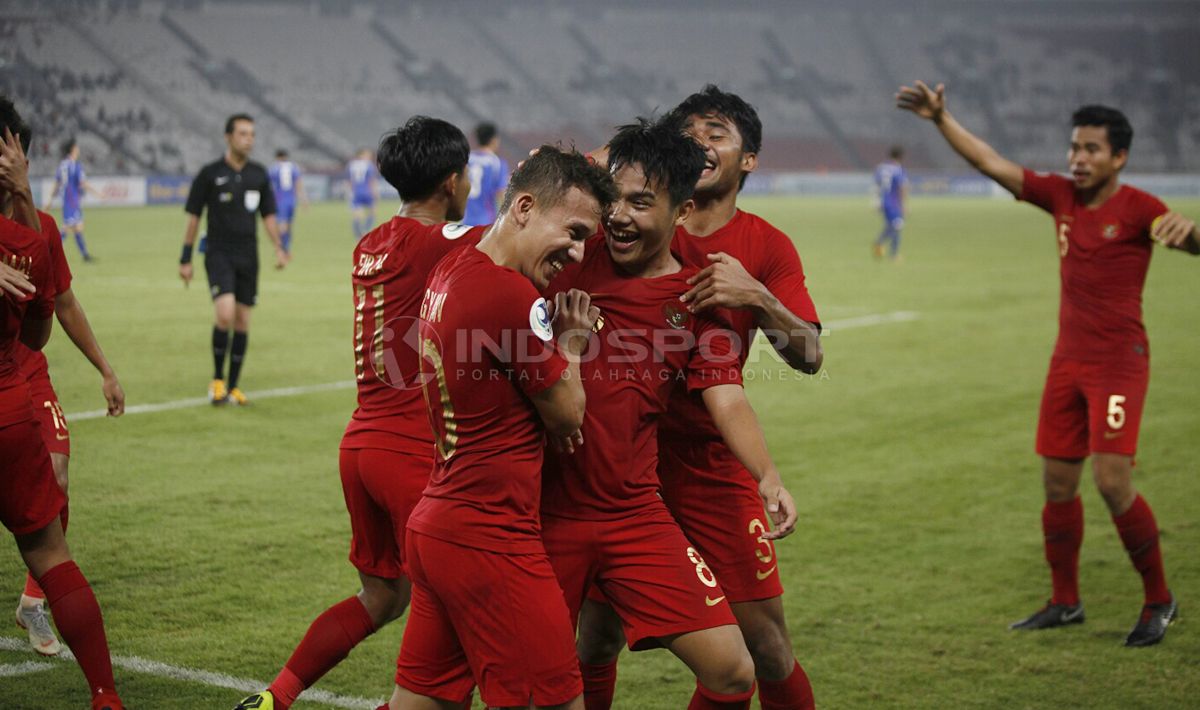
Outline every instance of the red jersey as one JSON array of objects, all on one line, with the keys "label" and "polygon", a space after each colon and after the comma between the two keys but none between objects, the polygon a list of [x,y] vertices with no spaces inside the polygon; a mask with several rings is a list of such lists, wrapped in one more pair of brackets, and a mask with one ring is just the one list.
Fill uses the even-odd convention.
[{"label": "red jersey", "polygon": [[399,215],[366,234],[355,248],[352,275],[355,313],[354,328],[355,371],[359,402],[342,440],[341,448],[374,448],[424,455],[432,454],[433,437],[425,410],[419,374],[418,312],[427,279],[440,260],[450,251],[477,243],[486,228],[452,223],[429,225]]},{"label": "red jersey", "polygon": [[539,510],[545,437],[542,422],[530,398],[558,382],[569,365],[552,347],[552,333],[546,303],[529,280],[513,270],[499,266],[475,247],[453,251],[438,264],[428,282],[420,310],[421,375],[435,442],[435,461],[431,479],[409,520],[409,529],[456,544],[504,553],[527,554],[543,552],[540,534]]},{"label": "red jersey", "polygon": [[[804,270],[795,247],[787,235],[757,216],[739,209],[728,223],[707,237],[695,237],[680,227],[676,231],[672,247],[688,265],[703,268],[711,264],[707,254],[723,252],[739,260],[750,275],[760,282],[791,312],[807,322],[820,325],[815,307],[806,287]],[[665,418],[660,431],[664,445],[685,445],[689,442],[722,441],[721,437],[698,394],[677,387],[672,397],[669,416]],[[733,331],[738,339],[738,368],[744,367],[757,327],[754,313],[749,308],[726,311]]]},{"label": "red jersey", "polygon": [[[51,268],[53,275],[54,291],[56,295],[64,293],[71,288],[72,274],[63,248],[58,225],[51,215],[38,210],[38,214],[41,224],[41,232],[47,243]],[[48,377],[48,362],[42,351],[33,351],[18,342],[16,359],[26,380],[31,380],[37,377]]]},{"label": "red jersey", "polygon": [[18,299],[6,293],[0,299],[0,428],[34,418],[27,382],[18,364],[18,348],[25,349],[18,340],[24,318],[47,319],[53,314],[55,291],[45,236],[0,216],[0,259],[8,265],[25,273],[37,290],[31,297]]},{"label": "red jersey", "polygon": [[1073,181],[1062,176],[1041,174],[1025,169],[1020,199],[1040,207],[1054,217],[1059,244],[1061,288],[1058,337],[1054,356],[1086,361],[1109,361],[1149,357],[1148,342],[1142,318],[1142,293],[1152,253],[1153,242],[1149,234],[1152,221],[1169,210],[1154,196],[1125,184],[1098,208],[1091,209],[1078,201]]},{"label": "red jersey", "polygon": [[548,454],[542,511],[544,515],[580,519],[615,519],[645,505],[661,504],[658,474],[658,426],[676,387],[699,398],[701,391],[714,385],[742,383],[740,364],[728,326],[718,318],[725,312],[697,316],[688,313],[678,298],[690,288],[685,281],[698,270],[686,266],[679,272],[654,278],[631,277],[619,272],[612,260],[602,235],[589,239],[582,264],[569,266],[549,287],[548,296],[574,288],[589,292],[603,319],[581,363],[581,375],[587,397],[587,411],[582,429],[584,444],[573,454]]}]

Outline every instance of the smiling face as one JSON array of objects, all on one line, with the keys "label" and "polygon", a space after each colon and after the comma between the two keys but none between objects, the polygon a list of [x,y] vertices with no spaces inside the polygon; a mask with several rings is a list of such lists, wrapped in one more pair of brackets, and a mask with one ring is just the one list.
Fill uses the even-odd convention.
[{"label": "smiling face", "polygon": [[639,164],[626,164],[612,174],[618,190],[618,197],[605,221],[606,244],[613,261],[626,272],[638,274],[667,253],[677,224],[681,223],[692,204],[689,199],[679,206],[672,206],[667,189],[664,185],[649,183]]},{"label": "smiling face", "polygon": [[601,208],[596,198],[573,186],[558,202],[544,209],[538,206],[533,196],[527,193],[517,196],[513,208],[522,226],[517,255],[518,263],[517,270],[532,281],[539,290],[544,289],[568,263],[582,261],[585,241],[596,232],[601,219]]},{"label": "smiling face", "polygon": [[734,122],[718,114],[692,114],[684,125],[685,132],[699,143],[705,152],[706,159],[705,168],[696,186],[696,193],[705,195],[737,192],[740,186],[743,173],[753,172],[757,165],[757,154],[744,152],[742,136]]},{"label": "smiling face", "polygon": [[1128,151],[1120,151],[1114,154],[1108,137],[1108,129],[1103,126],[1078,126],[1073,129],[1068,157],[1069,165],[1076,189],[1083,190],[1092,190],[1102,187],[1115,178],[1128,159]]}]

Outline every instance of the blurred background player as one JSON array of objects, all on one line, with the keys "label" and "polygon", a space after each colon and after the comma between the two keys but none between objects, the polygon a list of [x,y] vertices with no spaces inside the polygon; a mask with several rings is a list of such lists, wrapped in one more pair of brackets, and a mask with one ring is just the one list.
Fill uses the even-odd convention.
[{"label": "blurred background player", "polygon": [[[281,270],[291,259],[283,249],[275,218],[276,207],[268,173],[262,165],[249,160],[255,138],[254,119],[245,113],[228,117],[225,127],[226,151],[223,158],[203,167],[192,183],[185,207],[187,218],[179,274],[186,288],[193,276],[192,256],[201,214],[207,209],[207,241],[205,265],[215,312],[215,322],[212,333],[212,350],[214,358],[214,378],[208,390],[213,405],[229,403],[245,405],[248,399],[237,386],[247,347],[251,312],[256,302],[259,267],[256,212],[262,215],[263,224],[275,248],[276,268]],[[228,384],[223,377],[226,351],[230,356]],[[231,326],[233,330],[232,345],[228,334]]]},{"label": "blurred background player", "polygon": [[288,158],[288,152],[282,148],[275,152],[275,160],[269,169],[269,173],[277,207],[276,220],[280,235],[283,250],[290,255],[293,221],[298,199],[301,205],[308,206],[308,199],[303,187],[301,172],[298,166]]},{"label": "blurred background player", "polygon": [[[0,126],[4,142],[0,143],[0,200],[23,224],[0,216],[0,261],[6,265],[1,278],[7,295],[0,299],[0,514],[0,521],[14,536],[23,561],[42,589],[65,641],[74,654],[88,682],[93,710],[121,710],[122,705],[115,689],[110,656],[100,609],[89,583],[71,557],[59,517],[67,499],[55,479],[53,467],[34,413],[28,386],[15,360],[15,349],[18,343],[39,351],[49,339],[54,302],[54,280],[45,236],[39,233],[41,225],[36,214],[27,175],[27,162],[17,135],[28,130],[10,100],[0,98]],[[10,292],[15,271],[26,277],[15,284],[28,295],[17,297]]]},{"label": "blurred background player", "polygon": [[1085,621],[1078,588],[1078,560],[1083,534],[1083,511],[1078,492],[1085,457],[1091,456],[1094,479],[1144,588],[1144,604],[1136,624],[1126,638],[1125,646],[1146,646],[1160,642],[1177,613],[1177,603],[1166,584],[1156,517],[1132,482],[1134,459],[1149,376],[1149,345],[1142,317],[1142,293],[1155,240],[1171,248],[1200,253],[1200,233],[1193,222],[1171,211],[1154,196],[1120,182],[1119,177],[1128,160],[1134,130],[1121,112],[1105,106],[1083,106],[1073,114],[1068,160],[1072,178],[1034,172],[1012,162],[960,125],[946,108],[944,85],[932,89],[920,82],[899,88],[897,106],[933,122],[949,145],[972,166],[1017,197],[1050,213],[1055,220],[1060,256],[1061,292],[1058,336],[1043,393],[1037,436],[1037,452],[1042,456],[1045,503],[1042,514],[1045,553],[1052,575],[1052,597],[1044,607],[1010,627],[1022,630],[1047,629]]},{"label": "blurred background player", "polygon": [[353,231],[356,240],[361,239],[374,225],[374,207],[379,197],[378,170],[370,150],[362,149],[347,165],[347,177],[349,181]]},{"label": "blurred background player", "polygon": [[84,261],[91,262],[93,258],[88,250],[83,233],[84,228],[82,202],[85,193],[98,194],[87,181],[82,165],[79,161],[80,150],[76,140],[72,137],[64,143],[62,149],[63,158],[58,165],[55,175],[55,182],[50,194],[45,201],[44,210],[49,210],[50,205],[61,188],[63,196],[63,224],[65,228],[61,235],[64,241],[68,232],[74,235],[75,242]]},{"label": "blurred background player", "polygon": [[483,231],[449,223],[462,218],[470,187],[467,176],[468,142],[460,129],[446,122],[418,115],[384,137],[377,153],[382,176],[399,191],[403,204],[398,215],[365,236],[355,247],[352,276],[355,298],[354,350],[359,403],[342,439],[339,463],[346,505],[351,517],[352,541],[350,559],[360,575],[361,591],[324,611],[316,620],[268,690],[246,697],[234,710],[287,710],[298,696],[349,654],[360,641],[405,612],[412,588],[404,568],[404,539],[408,517],[428,482],[433,465],[433,438],[420,385],[416,325],[427,276],[447,252],[476,244]]},{"label": "blurred background player", "polygon": [[[124,394],[118,379],[97,341],[83,308],[71,289],[71,274],[57,226],[52,216],[45,212],[38,212],[42,234],[47,243],[54,282],[56,315],[59,323],[75,345],[102,375],[102,391],[110,416],[120,416],[124,410]],[[16,361],[29,385],[35,415],[40,422],[42,437],[50,454],[56,480],[65,495],[68,491],[68,467],[70,452],[70,437],[65,416],[49,376],[47,359],[43,353],[18,344],[15,350]],[[16,612],[17,624],[26,630],[34,650],[43,655],[55,655],[62,649],[49,624],[44,605],[45,596],[32,575],[28,575]],[[18,134],[24,152],[28,150],[33,132],[24,126]],[[64,534],[68,527],[69,507],[65,502],[60,515]],[[13,206],[10,200],[0,206],[0,210],[6,218],[13,218]]]},{"label": "blurred background player", "polygon": [[475,129],[477,148],[471,152],[469,166],[471,193],[468,199],[466,214],[462,221],[469,225],[486,225],[495,222],[497,201],[502,198],[509,179],[509,165],[499,154],[500,139],[496,126],[488,121],[477,125]]},{"label": "blurred background player", "polygon": [[878,194],[880,211],[883,217],[883,229],[873,244],[873,253],[876,258],[882,258],[886,246],[888,257],[894,260],[899,258],[899,246],[907,202],[908,182],[907,174],[901,162],[903,158],[903,147],[893,146],[889,152],[889,159],[879,164],[875,169],[874,178]]},{"label": "blurred background player", "polygon": [[589,333],[597,318],[587,294],[572,290],[557,301],[554,327],[546,300],[538,293],[567,265],[583,258],[583,242],[595,232],[614,194],[610,177],[580,155],[545,146],[514,173],[500,216],[477,246],[458,250],[444,258],[430,276],[420,311],[421,374],[437,455],[430,482],[410,517],[404,564],[412,581],[412,603],[401,648],[391,710],[461,707],[477,682],[482,701],[491,708],[559,707],[582,710],[581,685],[570,618],[540,535],[539,504],[545,436],[565,438],[579,431],[586,403],[578,365],[587,337],[554,337],[568,333]]}]

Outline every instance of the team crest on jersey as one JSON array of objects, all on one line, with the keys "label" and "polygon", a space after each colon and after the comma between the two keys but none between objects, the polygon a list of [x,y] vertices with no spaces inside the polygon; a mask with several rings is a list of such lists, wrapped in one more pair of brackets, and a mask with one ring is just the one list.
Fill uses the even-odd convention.
[{"label": "team crest on jersey", "polygon": [[246,210],[252,212],[256,210],[259,206],[261,198],[261,193],[256,190],[247,190],[244,194],[244,206]]},{"label": "team crest on jersey", "polygon": [[553,335],[553,331],[551,325],[547,302],[545,298],[539,298],[531,307],[529,316],[530,326],[533,332],[536,336],[544,341],[550,341]]},{"label": "team crest on jersey", "polygon": [[460,223],[446,223],[442,230],[443,237],[448,240],[455,240],[463,236],[471,229],[471,225]]},{"label": "team crest on jersey", "polygon": [[662,311],[667,324],[672,328],[677,329],[683,329],[687,327],[689,319],[689,315],[684,307],[673,301],[669,301],[663,305]]},{"label": "team crest on jersey", "polygon": [[1115,224],[1107,224],[1102,227],[1102,236],[1106,239],[1113,239],[1117,237],[1119,233],[1119,226]]}]

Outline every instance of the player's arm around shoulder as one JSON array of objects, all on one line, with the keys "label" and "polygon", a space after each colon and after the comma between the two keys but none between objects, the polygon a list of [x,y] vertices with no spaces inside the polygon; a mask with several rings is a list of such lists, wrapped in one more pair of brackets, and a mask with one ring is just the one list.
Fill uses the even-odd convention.
[{"label": "player's arm around shoulder", "polygon": [[1184,251],[1193,255],[1200,255],[1200,231],[1197,227],[1196,222],[1176,212],[1168,211],[1155,218],[1150,226],[1150,237],[1156,242],[1169,248]]},{"label": "player's arm around shoulder", "polygon": [[729,448],[757,482],[760,496],[776,528],[765,535],[768,539],[778,539],[793,533],[797,517],[795,501],[783,484],[779,473],[769,453],[764,436],[754,411],[741,385],[729,383],[712,386],[702,390],[702,400]]}]

